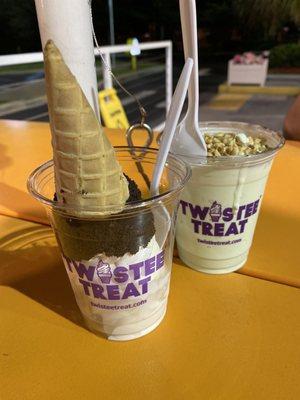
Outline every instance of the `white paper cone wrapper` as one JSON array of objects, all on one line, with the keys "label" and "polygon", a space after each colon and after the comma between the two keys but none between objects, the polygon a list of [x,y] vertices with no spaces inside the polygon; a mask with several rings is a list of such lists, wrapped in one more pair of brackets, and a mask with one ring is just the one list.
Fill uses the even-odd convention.
[{"label": "white paper cone wrapper", "polygon": [[43,48],[48,40],[51,38],[60,51],[65,62],[80,85],[88,101],[94,110],[99,119],[98,95],[93,42],[90,15],[90,8],[88,0],[35,0],[40,33]]}]

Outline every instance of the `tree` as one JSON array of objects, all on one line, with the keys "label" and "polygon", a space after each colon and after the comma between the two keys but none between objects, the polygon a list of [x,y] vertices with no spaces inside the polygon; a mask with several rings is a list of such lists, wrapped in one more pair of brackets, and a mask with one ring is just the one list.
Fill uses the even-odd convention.
[{"label": "tree", "polygon": [[241,18],[245,21],[246,27],[248,26],[250,30],[254,30],[256,26],[262,26],[266,36],[274,37],[279,30],[288,22],[294,22],[296,25],[300,23],[300,0],[237,0],[233,2],[236,9]]},{"label": "tree", "polygon": [[0,34],[2,39],[1,46],[1,53],[6,53],[25,52],[29,51],[40,50],[41,48],[34,2],[33,0],[26,1],[22,0],[0,0]]}]

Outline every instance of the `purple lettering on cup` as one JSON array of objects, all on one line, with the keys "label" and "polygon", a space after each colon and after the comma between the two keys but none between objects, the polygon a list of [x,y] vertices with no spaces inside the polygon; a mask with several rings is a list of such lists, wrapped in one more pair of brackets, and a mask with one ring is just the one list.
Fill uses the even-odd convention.
[{"label": "purple lettering on cup", "polygon": [[253,215],[257,212],[259,203],[260,201],[260,199],[259,199],[255,201],[253,207]]},{"label": "purple lettering on cup", "polygon": [[214,226],[214,236],[223,236],[224,234],[224,224],[222,223],[216,223]]},{"label": "purple lettering on cup", "polygon": [[245,207],[247,206],[243,205],[239,207],[237,215],[237,220],[240,220],[242,218],[242,214],[245,209]]},{"label": "purple lettering on cup", "polygon": [[142,288],[142,294],[144,294],[148,292],[148,282],[151,281],[151,277],[150,276],[148,277],[143,279],[138,282],[139,286],[140,284]]},{"label": "purple lettering on cup", "polygon": [[230,236],[228,235],[234,234],[234,235],[238,234],[238,229],[235,222],[232,222],[229,227],[225,234],[225,236]]},{"label": "purple lettering on cup", "polygon": [[138,263],[129,265],[129,270],[132,270],[134,274],[134,280],[139,279],[140,279],[141,275],[140,273],[140,269],[144,266],[144,262],[140,262]]},{"label": "purple lettering on cup", "polygon": [[140,294],[136,287],[135,287],[134,283],[128,283],[128,286],[127,284],[126,288],[122,297],[122,299],[126,299],[131,296],[138,297]]},{"label": "purple lettering on cup", "polygon": [[198,205],[193,206],[190,202],[189,205],[189,206],[192,217],[195,219],[205,220],[206,217],[209,210],[209,207],[203,207],[203,209]]},{"label": "purple lettering on cup", "polygon": [[202,222],[194,219],[191,219],[191,221],[194,225],[194,233],[199,233],[199,227],[201,226]]},{"label": "purple lettering on cup", "polygon": [[164,265],[164,251],[161,251],[156,257],[156,270],[157,270],[163,267]]},{"label": "purple lettering on cup", "polygon": [[250,203],[246,205],[245,215],[245,219],[246,218],[250,217],[253,213],[253,207],[254,203]]},{"label": "purple lettering on cup", "polygon": [[91,286],[90,282],[85,281],[81,279],[79,279],[79,283],[82,284],[84,291],[86,295],[90,295],[89,288]]},{"label": "purple lettering on cup", "polygon": [[228,222],[232,220],[233,218],[233,212],[232,208],[228,208],[230,207],[223,209],[223,218],[222,218],[224,222]]},{"label": "purple lettering on cup", "polygon": [[204,235],[213,236],[212,230],[213,226],[213,225],[207,222],[202,222],[202,234]]},{"label": "purple lettering on cup", "polygon": [[93,281],[95,266],[88,266],[88,268],[83,264],[79,262],[73,261],[73,264],[76,270],[79,277],[82,278],[86,277],[89,281]]},{"label": "purple lettering on cup", "polygon": [[95,298],[100,298],[106,300],[106,298],[103,294],[104,290],[104,286],[103,288],[101,285],[93,283],[91,283],[93,294]]},{"label": "purple lettering on cup", "polygon": [[146,260],[145,261],[145,276],[151,275],[154,271],[155,273],[155,256],[154,256]]},{"label": "purple lettering on cup", "polygon": [[128,271],[126,267],[120,266],[118,267],[116,267],[114,271],[114,278],[115,282],[119,283],[123,283],[127,281],[129,277],[128,276]]},{"label": "purple lettering on cup", "polygon": [[246,220],[239,221],[239,224],[241,228],[240,229],[240,233],[243,233],[245,229],[245,225],[247,224],[248,220],[249,219],[244,219]]},{"label": "purple lettering on cup", "polygon": [[120,300],[119,286],[117,285],[108,285],[106,286],[107,290],[107,296],[109,300]]},{"label": "purple lettering on cup", "polygon": [[188,203],[186,201],[182,200],[180,200],[180,204],[182,208],[182,211],[183,215],[186,215]]}]

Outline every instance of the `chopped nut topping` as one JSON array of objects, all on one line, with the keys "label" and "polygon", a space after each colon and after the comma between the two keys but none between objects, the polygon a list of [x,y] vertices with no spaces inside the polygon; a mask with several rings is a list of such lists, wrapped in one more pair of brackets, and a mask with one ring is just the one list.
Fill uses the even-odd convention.
[{"label": "chopped nut topping", "polygon": [[218,133],[214,135],[205,134],[204,137],[207,147],[207,155],[215,157],[220,156],[238,156],[245,155],[245,156],[257,154],[262,153],[268,150],[269,148],[264,138],[260,138],[249,136],[243,133],[237,133],[239,134],[231,133]]}]

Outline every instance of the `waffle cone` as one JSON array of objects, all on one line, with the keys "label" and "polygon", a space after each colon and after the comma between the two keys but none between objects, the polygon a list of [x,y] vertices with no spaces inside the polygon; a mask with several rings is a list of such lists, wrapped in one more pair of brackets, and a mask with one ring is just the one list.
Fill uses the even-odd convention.
[{"label": "waffle cone", "polygon": [[105,135],[101,126],[92,108],[88,102],[79,84],[65,63],[60,52],[50,39],[46,45],[44,51],[46,86],[52,138],[53,155],[55,171],[55,180],[56,192],[58,201],[63,202],[70,211],[70,215],[90,215],[93,207],[104,207],[102,213],[106,214],[121,211],[129,195],[127,181],[117,160],[114,149]]}]

